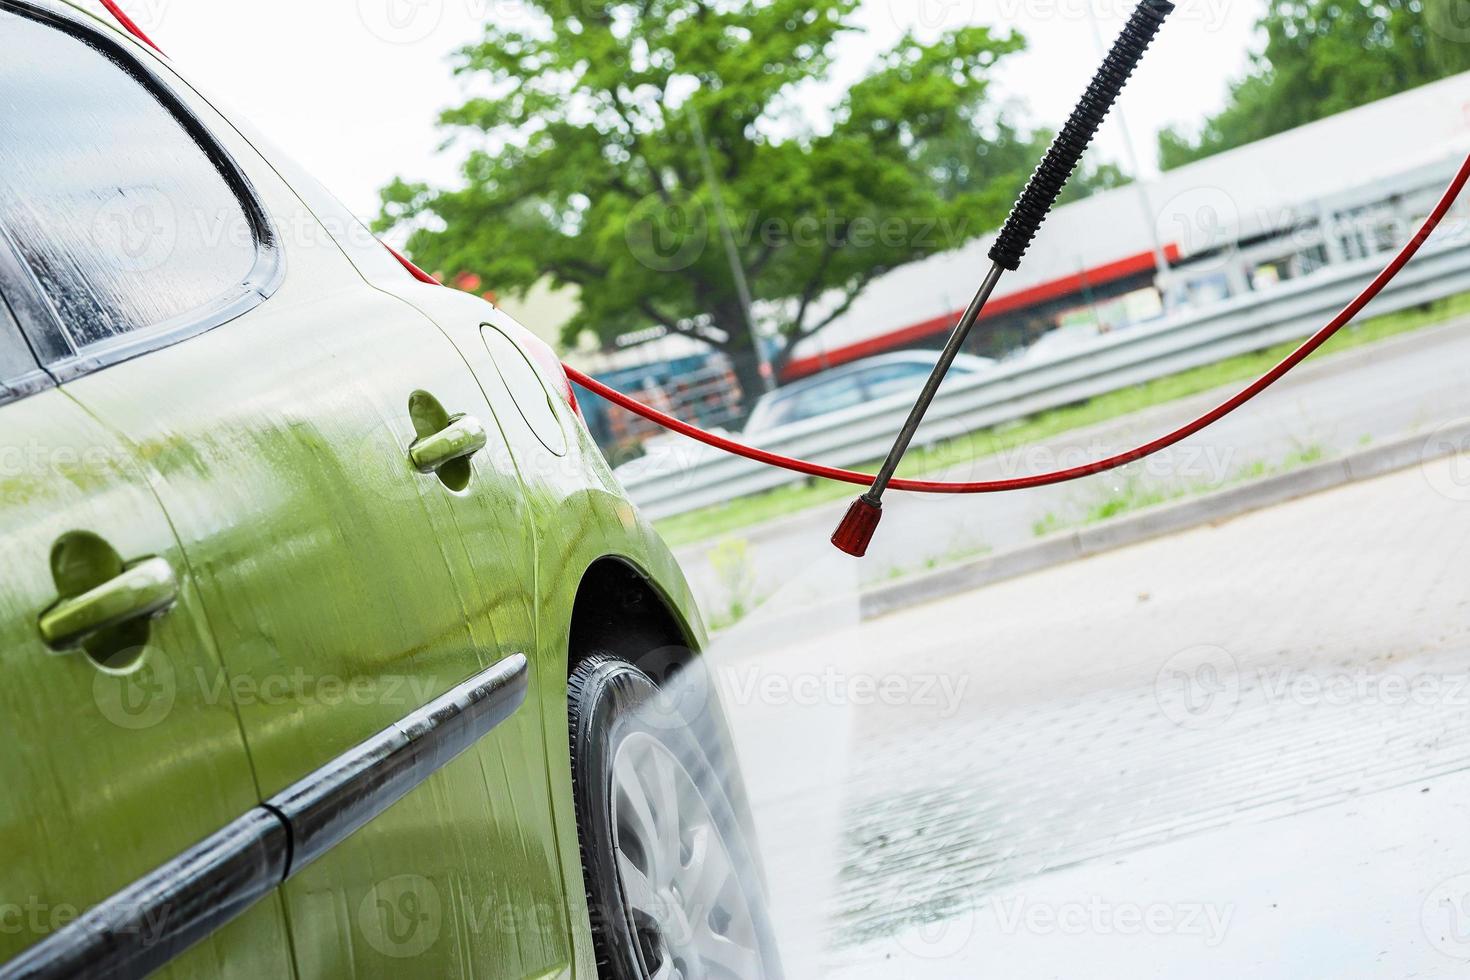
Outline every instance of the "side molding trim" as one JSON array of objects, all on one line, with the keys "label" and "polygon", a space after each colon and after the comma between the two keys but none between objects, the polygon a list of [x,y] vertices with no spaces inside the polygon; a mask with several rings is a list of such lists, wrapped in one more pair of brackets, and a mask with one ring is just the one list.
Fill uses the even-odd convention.
[{"label": "side molding trim", "polygon": [[145,977],[228,923],[276,887],[382,813],[514,714],[527,697],[529,665],[525,655],[516,654],[475,676],[343,754],[114,895],[0,967],[0,980]]},{"label": "side molding trim", "polygon": [[266,801],[265,806],[281,816],[291,833],[291,861],[285,875],[289,878],[384,811],[511,716],[527,697],[528,663],[524,655],[516,654],[439,697]]}]

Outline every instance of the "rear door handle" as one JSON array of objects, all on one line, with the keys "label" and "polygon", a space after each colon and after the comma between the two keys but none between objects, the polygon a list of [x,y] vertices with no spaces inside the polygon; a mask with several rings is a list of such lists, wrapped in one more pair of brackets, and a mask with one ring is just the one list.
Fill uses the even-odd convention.
[{"label": "rear door handle", "polygon": [[488,436],[485,427],[477,418],[467,415],[453,417],[447,426],[438,432],[423,437],[413,443],[408,452],[411,464],[419,473],[430,474],[435,473],[453,461],[470,457],[487,446]]},{"label": "rear door handle", "polygon": [[178,580],[166,559],[154,557],[140,561],[128,567],[118,576],[78,596],[63,599],[40,616],[39,629],[43,640],[53,649],[66,649],[77,645],[99,631],[131,621],[163,614],[176,602],[179,592]]}]

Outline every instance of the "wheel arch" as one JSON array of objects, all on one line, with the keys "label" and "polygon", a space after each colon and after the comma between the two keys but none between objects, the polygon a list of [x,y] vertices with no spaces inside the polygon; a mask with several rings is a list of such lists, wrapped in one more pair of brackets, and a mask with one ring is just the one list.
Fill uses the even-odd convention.
[{"label": "wheel arch", "polygon": [[593,561],[581,577],[573,604],[568,641],[567,671],[569,675],[583,659],[596,652],[609,652],[636,664],[652,650],[661,650],[677,662],[672,666],[684,667],[699,654],[695,631],[681,614],[677,606],[647,573],[627,558],[610,554]]}]

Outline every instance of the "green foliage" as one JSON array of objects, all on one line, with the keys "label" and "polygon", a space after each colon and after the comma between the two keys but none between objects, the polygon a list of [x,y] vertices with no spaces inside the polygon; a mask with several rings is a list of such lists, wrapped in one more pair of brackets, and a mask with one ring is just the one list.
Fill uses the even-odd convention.
[{"label": "green foliage", "polygon": [[1168,128],[1159,135],[1160,166],[1170,169],[1444,77],[1470,68],[1470,12],[1466,0],[1271,0],[1269,10],[1257,25],[1267,43],[1253,59],[1247,74],[1232,86],[1226,108],[1206,122],[1196,136]]},{"label": "green foliage", "polygon": [[[990,105],[988,80],[997,61],[1024,48],[1021,37],[978,26],[955,30],[926,45],[906,36],[835,103],[828,127],[815,128],[793,110],[797,99],[808,100],[830,74],[832,45],[851,27],[858,0],[526,0],[541,21],[530,29],[487,24],[482,39],[459,52],[457,71],[478,95],[440,117],[466,155],[463,187],[444,190],[398,180],[384,190],[380,229],[403,223],[415,229],[407,245],[417,261],[444,274],[473,273],[499,292],[522,292],[543,277],[580,288],[580,309],[568,329],[568,340],[589,329],[605,339],[657,325],[737,353],[750,345],[739,298],[719,239],[717,203],[706,180],[692,114],[707,138],[723,204],[756,300],[772,311],[770,324],[786,347],[830,324],[871,280],[892,267],[953,248],[999,224],[1042,150],[1036,137],[1019,133]],[[1100,186],[1119,182],[1116,170],[1091,175]]]},{"label": "green foliage", "polygon": [[757,589],[754,566],[749,554],[748,541],[743,538],[730,538],[720,542],[708,551],[708,561],[713,568],[723,594],[710,620],[710,629],[717,632],[737,624],[762,604]]}]

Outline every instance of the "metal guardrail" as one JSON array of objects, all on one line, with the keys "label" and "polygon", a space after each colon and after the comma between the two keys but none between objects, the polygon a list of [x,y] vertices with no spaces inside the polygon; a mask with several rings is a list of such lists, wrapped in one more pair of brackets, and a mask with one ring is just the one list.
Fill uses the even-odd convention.
[{"label": "metal guardrail", "polygon": [[[1002,365],[998,370],[971,378],[952,377],[936,399],[915,442],[924,446],[1161,377],[1309,335],[1345,306],[1382,266],[1382,254],[1330,266],[1302,278],[1231,298],[1206,310],[1190,312],[1102,337],[1095,346],[1046,361]],[[688,442],[689,454],[681,461],[679,449],[662,471],[628,479],[625,486],[633,500],[653,519],[674,515],[806,479],[801,476],[736,457],[703,453],[699,444]],[[912,398],[901,394],[792,426],[775,439],[759,442],[762,448],[835,466],[850,467],[882,457],[911,406]],[[1365,312],[1369,317],[1415,306],[1470,290],[1470,242],[1431,242]]]}]

